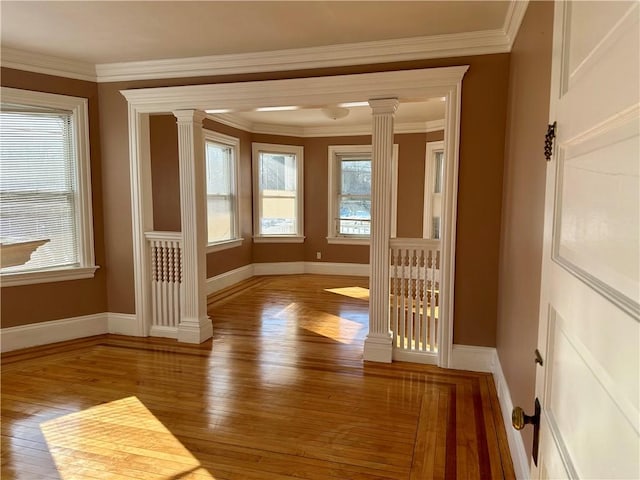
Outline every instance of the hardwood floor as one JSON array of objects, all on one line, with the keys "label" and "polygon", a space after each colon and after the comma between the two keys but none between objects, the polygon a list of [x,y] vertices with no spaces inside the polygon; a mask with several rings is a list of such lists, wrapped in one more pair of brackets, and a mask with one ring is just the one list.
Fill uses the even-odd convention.
[{"label": "hardwood floor", "polygon": [[289,276],[255,278],[210,299],[209,310],[214,323],[214,338],[201,345],[184,345],[168,339],[145,339],[108,335],[5,354],[2,359],[2,479],[9,479],[276,479],[462,479],[515,478],[491,375],[447,370],[400,362],[389,365],[362,363],[362,343],[367,331],[367,279],[355,277]]}]

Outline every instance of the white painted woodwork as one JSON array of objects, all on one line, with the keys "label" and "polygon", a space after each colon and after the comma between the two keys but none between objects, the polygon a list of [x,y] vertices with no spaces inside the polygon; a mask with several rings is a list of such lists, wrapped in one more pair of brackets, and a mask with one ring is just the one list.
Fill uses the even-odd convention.
[{"label": "white painted woodwork", "polygon": [[[79,40],[70,42],[68,47],[80,50],[74,53],[70,51],[58,53],[64,58],[43,54],[32,48],[21,50],[2,46],[1,62],[4,67],[90,81],[108,82],[150,79],[225,75],[246,73],[282,71],[364,64],[371,64],[423,59],[456,57],[509,52],[526,11],[528,0],[510,1],[503,24],[496,28],[431,35],[407,38],[406,32],[402,32],[401,38],[337,44],[333,40],[330,45],[302,48],[295,47],[267,51],[196,56],[189,54],[164,59],[167,48],[162,46],[160,42],[147,41],[148,47],[161,53],[132,61],[116,61],[92,63],[72,59],[87,54],[86,36],[92,37],[94,32],[87,33],[79,32]],[[119,54],[124,50],[116,44],[101,42],[100,48],[112,48]],[[126,24],[123,38],[126,44],[126,35],[134,30],[139,37],[140,33]],[[76,21],[74,28],[91,30],[91,26]],[[172,37],[189,38],[186,33],[173,35]],[[176,43],[175,39],[166,39],[174,49]],[[456,29],[460,27],[460,18],[455,16]],[[48,26],[52,19],[42,16]],[[35,33],[43,29],[31,27]],[[148,16],[144,16],[141,21],[148,22]],[[118,17],[118,25],[124,25]],[[403,28],[402,23],[398,23],[399,29]],[[246,31],[255,31],[249,26]],[[20,29],[22,36],[26,29]]]},{"label": "white painted woodwork", "polygon": [[[462,79],[469,66],[457,66],[427,69],[267,81],[132,89],[121,91],[129,103],[129,131],[134,249],[134,272],[136,303],[136,319],[140,336],[148,334],[147,320],[151,318],[150,288],[148,254],[144,232],[152,230],[152,206],[150,201],[151,181],[148,165],[149,152],[148,139],[148,115],[181,109],[211,109],[250,110],[263,105],[290,105],[293,98],[299,107],[308,107],[398,96],[402,98],[425,98],[446,97],[445,132],[445,148],[447,155],[444,176],[441,275],[443,290],[440,300],[439,318],[441,330],[438,365],[444,367],[452,365],[452,355],[454,288],[458,168],[459,156],[460,114]],[[256,275],[259,269],[256,263]]]},{"label": "white painted woodwork", "polygon": [[180,181],[181,226],[182,230],[182,298],[177,337],[179,341],[191,343],[200,343],[212,336],[212,324],[207,314],[206,293],[206,256],[207,232],[205,177],[206,179],[204,144],[202,121],[205,116],[204,112],[196,110],[177,110],[173,112],[177,119]]},{"label": "white painted woodwork", "polygon": [[[542,403],[540,454],[537,467],[531,462],[532,478],[640,478],[640,372],[639,245],[639,165],[640,5],[636,2],[557,2],[555,6],[554,47],[551,92],[550,122],[557,121],[556,147],[547,171],[543,263],[538,344],[545,364],[537,369],[536,392]],[[529,411],[533,408],[533,398],[531,404],[521,406]]]},{"label": "white painted woodwork", "polygon": [[391,230],[392,181],[393,129],[394,115],[399,103],[396,98],[369,101],[373,114],[372,137],[372,149],[371,214],[370,245],[370,263],[371,267],[369,309],[369,332],[364,344],[364,359],[372,361],[392,362],[392,336],[389,323],[389,242]]},{"label": "white painted woodwork", "polygon": [[181,263],[182,255],[182,236],[180,232],[147,232],[146,237],[148,241],[151,270],[152,319],[150,332],[150,336],[158,336],[176,338],[180,321],[181,299],[181,283],[182,267]]},{"label": "white painted woodwork", "polygon": [[389,256],[390,268],[390,323],[393,336],[393,358],[423,363],[437,363],[437,358],[439,338],[438,325],[440,289],[440,242],[436,240],[412,239],[391,239]]}]

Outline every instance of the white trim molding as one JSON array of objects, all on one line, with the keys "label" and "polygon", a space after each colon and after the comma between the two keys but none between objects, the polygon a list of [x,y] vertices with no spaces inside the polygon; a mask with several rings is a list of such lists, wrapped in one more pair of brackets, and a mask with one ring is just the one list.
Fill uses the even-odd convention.
[{"label": "white trim molding", "polygon": [[5,47],[2,48],[1,63],[3,67],[95,82],[109,82],[225,75],[298,70],[384,63],[412,60],[423,60],[510,52],[528,5],[528,0],[511,0],[501,28],[479,31],[323,46],[237,54],[226,54],[184,58],[93,64]]},{"label": "white trim molding", "polygon": [[206,288],[207,296],[226,288],[248,279],[254,276],[254,268],[253,264],[249,264],[223,273],[207,279]]},{"label": "white trim molding", "polygon": [[129,105],[129,134],[134,250],[134,268],[136,313],[142,334],[148,334],[149,326],[144,321],[150,314],[149,303],[151,283],[149,279],[149,264],[144,237],[153,216],[153,208],[150,199],[151,186],[149,133],[148,114],[190,109],[203,110],[212,109],[249,110],[265,106],[294,105],[304,107],[391,98],[423,98],[444,97],[446,101],[444,139],[447,156],[443,196],[442,265],[441,332],[439,366],[449,367],[453,325],[457,184],[459,154],[460,114],[462,79],[469,66],[455,66],[438,68],[265,81],[133,89],[121,91]]},{"label": "white trim molding", "polygon": [[86,315],[5,328],[0,329],[0,351],[5,352],[82,338],[110,333],[119,335],[138,336],[136,318],[134,314],[129,314],[105,312]]},{"label": "white trim molding", "polygon": [[[349,136],[372,135],[371,122],[361,125],[343,125],[319,126],[311,127],[256,123],[243,119],[234,113],[208,114],[207,119],[251,133],[260,134],[266,134],[304,138],[317,137],[332,137]],[[403,122],[394,124],[394,134],[399,134],[433,132],[444,130],[444,119],[421,122]]]},{"label": "white trim molding", "polygon": [[496,349],[492,347],[473,346],[457,344],[453,344],[452,353],[452,359],[450,367],[454,369],[482,372],[493,372],[496,359]]},{"label": "white trim molding", "polygon": [[94,82],[98,81],[95,65],[90,63],[77,61],[53,56],[6,47],[1,48],[0,62],[2,67],[25,71]]},{"label": "white trim molding", "polygon": [[514,407],[507,382],[503,372],[499,358],[496,351],[495,356],[493,374],[498,397],[501,411],[513,464],[517,480],[524,480],[530,478],[529,463],[521,433],[511,426],[511,413]]},{"label": "white trim molding", "polygon": [[5,352],[81,338],[108,333],[108,316],[104,312],[82,316],[5,328],[0,329],[0,351]]},{"label": "white trim molding", "polygon": [[136,318],[134,314],[129,314],[108,312],[106,313],[108,324],[108,333],[129,336],[140,336],[137,327]]}]

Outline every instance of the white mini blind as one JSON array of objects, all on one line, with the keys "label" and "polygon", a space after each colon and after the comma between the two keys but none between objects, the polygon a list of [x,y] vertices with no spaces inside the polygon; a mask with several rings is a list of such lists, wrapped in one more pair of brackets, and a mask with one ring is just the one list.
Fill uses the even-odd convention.
[{"label": "white mini blind", "polygon": [[50,240],[35,252],[26,264],[2,269],[2,273],[39,270],[56,267],[70,267],[80,265],[78,241],[80,234],[78,229],[76,212],[78,199],[77,156],[75,149],[72,112],[37,108],[31,111],[24,107],[3,107],[0,116],[0,241],[4,244],[35,240]]}]

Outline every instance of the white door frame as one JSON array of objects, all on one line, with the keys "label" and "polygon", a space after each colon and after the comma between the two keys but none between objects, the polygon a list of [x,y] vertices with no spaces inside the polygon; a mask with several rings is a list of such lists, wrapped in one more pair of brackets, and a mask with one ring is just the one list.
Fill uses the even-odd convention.
[{"label": "white door frame", "polygon": [[447,154],[443,199],[442,243],[443,247],[442,268],[443,295],[441,309],[440,351],[438,365],[450,367],[452,350],[456,229],[461,93],[462,79],[469,66],[438,68],[337,76],[235,83],[180,86],[124,90],[120,92],[127,98],[129,109],[129,141],[135,294],[137,333],[143,337],[149,334],[151,313],[148,251],[144,232],[152,229],[153,217],[148,116],[154,113],[169,113],[179,110],[227,109],[231,111],[253,110],[257,107],[284,105],[308,107],[383,98],[423,98],[446,97],[445,126],[445,143]]}]

